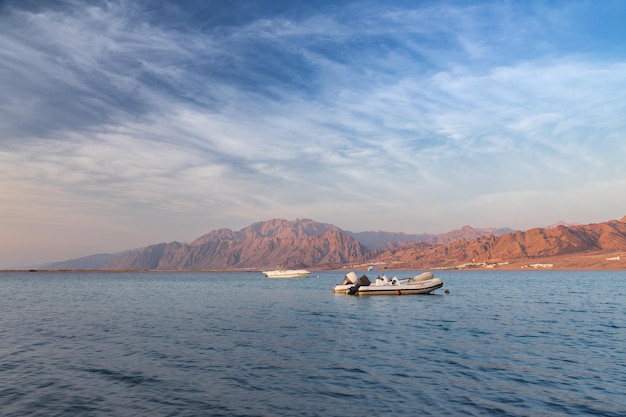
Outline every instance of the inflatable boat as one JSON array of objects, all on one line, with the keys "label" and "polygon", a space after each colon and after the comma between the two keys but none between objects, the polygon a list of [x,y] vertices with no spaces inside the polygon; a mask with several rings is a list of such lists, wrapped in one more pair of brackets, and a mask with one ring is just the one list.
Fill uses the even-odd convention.
[{"label": "inflatable boat", "polygon": [[439,278],[434,277],[432,272],[425,272],[419,275],[407,278],[399,278],[395,277],[388,279],[385,275],[379,276],[372,283],[366,275],[359,277],[353,272],[349,272],[344,278],[343,282],[334,287],[334,292],[352,295],[397,295],[420,294],[428,294],[443,286],[443,281]]}]

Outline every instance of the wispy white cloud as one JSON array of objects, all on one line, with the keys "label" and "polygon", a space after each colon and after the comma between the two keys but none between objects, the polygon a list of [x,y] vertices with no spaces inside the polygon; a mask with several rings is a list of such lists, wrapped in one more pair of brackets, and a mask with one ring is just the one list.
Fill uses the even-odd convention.
[{"label": "wispy white cloud", "polygon": [[[0,79],[6,87],[0,100],[0,187],[5,191],[0,214],[11,223],[1,225],[10,235],[33,236],[41,223],[56,233],[71,226],[114,231],[102,244],[117,250],[167,239],[190,239],[215,227],[240,227],[269,217],[310,217],[352,230],[389,229],[410,232],[443,232],[461,225],[527,227],[559,220],[586,221],[566,217],[567,212],[598,221],[622,201],[614,191],[624,180],[626,83],[626,57],[576,49],[563,39],[576,28],[571,19],[589,11],[578,6],[549,7],[544,4],[403,5],[357,7],[351,4],[314,8],[308,13],[283,13],[244,17],[229,25],[207,25],[177,4],[162,6],[172,13],[169,19],[159,9],[147,10],[140,3],[119,1],[100,4],[65,3],[32,11],[12,4],[0,11]],[[585,203],[587,197],[600,198],[597,189],[611,194],[604,205]],[[595,46],[592,33],[577,37]]]}]

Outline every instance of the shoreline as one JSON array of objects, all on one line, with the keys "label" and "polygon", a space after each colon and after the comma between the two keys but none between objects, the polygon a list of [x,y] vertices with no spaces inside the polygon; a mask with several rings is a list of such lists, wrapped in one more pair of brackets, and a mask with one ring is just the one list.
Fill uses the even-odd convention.
[{"label": "shoreline", "polygon": [[[374,273],[381,273],[385,271],[498,271],[534,271],[547,270],[596,271],[621,271],[626,270],[626,253],[620,251],[565,255],[537,258],[472,260],[468,261],[449,260],[446,265],[440,261],[435,265],[411,261],[407,262],[397,261],[384,262],[379,261],[345,265],[333,265],[325,264],[307,267],[311,272],[330,271],[344,272],[349,271],[362,271]],[[257,267],[253,268],[232,268],[164,270],[154,269],[126,269],[122,270],[106,269],[74,269],[14,268],[0,269],[0,273],[147,273],[262,273],[262,268]],[[371,265],[377,267],[372,271],[367,271]]]},{"label": "shoreline", "polygon": [[[392,267],[368,271],[367,268],[353,268],[345,267],[339,268],[321,269],[309,268],[313,272],[332,272],[345,273],[349,271],[363,271],[363,273],[379,274],[388,271],[430,271],[436,274],[438,272],[477,272],[518,271],[522,272],[551,271],[626,271],[626,267],[622,266],[618,267],[584,266],[559,266],[545,267],[519,266],[482,267],[467,267],[463,268],[455,267],[433,267],[429,268],[415,267]],[[215,270],[113,270],[83,269],[61,270],[39,269],[35,270],[17,269],[0,270],[0,274],[5,273],[34,274],[42,273],[59,274],[63,273],[67,274],[78,273],[107,274],[138,273],[152,273],[156,274],[171,273],[250,273],[263,274],[258,270],[227,270],[223,269]]]}]

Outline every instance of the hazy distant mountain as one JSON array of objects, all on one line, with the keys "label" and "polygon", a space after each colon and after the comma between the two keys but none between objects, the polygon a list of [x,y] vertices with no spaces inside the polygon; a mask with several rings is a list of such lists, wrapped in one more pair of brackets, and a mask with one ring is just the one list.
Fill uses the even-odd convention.
[{"label": "hazy distant mountain", "polygon": [[406,243],[415,242],[434,242],[436,235],[426,234],[408,234],[400,232],[369,231],[361,232],[354,232],[346,231],[345,233],[352,237],[370,250],[381,249],[390,249]]},{"label": "hazy distant mountain", "polygon": [[572,226],[581,225],[577,223],[571,223],[563,221],[559,221],[559,222],[543,227],[549,229],[558,227],[559,226],[565,226],[569,227]]},{"label": "hazy distant mountain", "polygon": [[483,236],[492,234],[498,236],[515,231],[513,229],[505,228],[473,228],[469,226],[464,226],[463,228],[442,234],[437,235],[433,234],[409,234],[403,233],[378,231],[354,232],[347,231],[346,233],[358,241],[369,249],[391,249],[407,243],[416,242],[422,242],[432,244],[440,244],[450,242],[462,238],[469,240]]},{"label": "hazy distant mountain", "polygon": [[437,235],[432,243],[439,244],[443,244],[455,241],[459,239],[472,240],[480,237],[489,235],[500,236],[508,233],[515,232],[513,229],[505,228],[473,228],[467,225],[459,229],[446,233]]},{"label": "hazy distant mountain", "polygon": [[57,262],[38,266],[38,268],[54,270],[93,270],[102,269],[107,262],[119,257],[123,254],[135,251],[139,251],[141,249],[134,249],[112,254],[96,254],[75,259]]}]

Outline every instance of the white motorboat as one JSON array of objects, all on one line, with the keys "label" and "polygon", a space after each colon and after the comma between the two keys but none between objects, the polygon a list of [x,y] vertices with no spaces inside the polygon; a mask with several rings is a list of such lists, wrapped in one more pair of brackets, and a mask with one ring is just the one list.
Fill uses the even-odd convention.
[{"label": "white motorboat", "polygon": [[281,268],[271,271],[261,271],[267,278],[304,278],[308,277],[311,273],[310,271],[303,269],[297,269],[299,270],[291,269],[285,269]]},{"label": "white motorboat", "polygon": [[389,279],[384,275],[380,276],[372,283],[365,274],[358,278],[354,272],[350,272],[345,277],[341,284],[334,286],[334,293],[341,293],[353,295],[396,295],[419,294],[428,294],[443,286],[443,281],[439,278],[434,277],[432,272],[425,272],[419,275],[407,278],[400,278],[394,277]]}]

